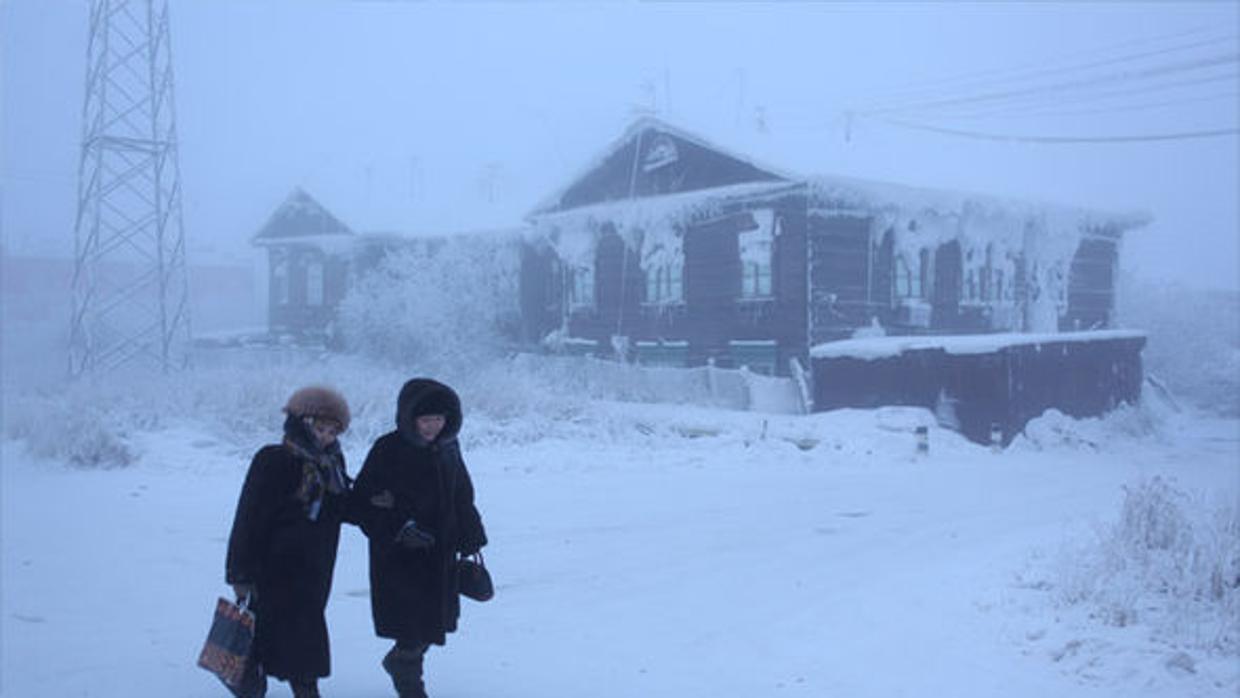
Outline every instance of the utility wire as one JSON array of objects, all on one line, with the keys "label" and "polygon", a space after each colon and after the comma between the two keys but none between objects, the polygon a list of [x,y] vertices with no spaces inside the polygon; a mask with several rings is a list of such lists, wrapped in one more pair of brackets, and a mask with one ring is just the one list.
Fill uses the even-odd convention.
[{"label": "utility wire", "polygon": [[1080,137],[1000,134],[960,129],[947,128],[885,117],[875,117],[884,122],[904,128],[978,140],[1048,144],[1120,143],[1189,140],[1236,135],[1240,133],[1240,128],[1236,128],[1168,133],[1115,136],[1084,136]]},{"label": "utility wire", "polygon": [[[996,79],[981,80],[967,76],[942,80],[907,90],[889,94],[886,101],[890,102],[892,98],[927,93],[942,94],[944,86],[953,85],[952,91],[986,89],[995,86],[1009,84],[1015,81],[1074,72],[1081,72],[1108,65],[1143,60],[1150,57],[1185,51],[1221,43],[1235,44],[1237,36],[1233,34],[1227,36],[1184,44],[1151,51],[1124,55],[1107,59],[1048,68],[1043,64],[1032,70],[1023,68],[986,71],[973,75],[978,76],[995,76]],[[1067,55],[1093,55],[1109,53],[1120,48],[1134,44],[1152,43],[1164,39],[1151,39],[1120,43],[1107,49]],[[879,110],[887,108],[880,104],[867,110]],[[1204,30],[1197,30],[1186,35],[1197,34]],[[1165,38],[1179,38],[1183,34]]]},{"label": "utility wire", "polygon": [[1156,102],[1134,103],[1104,107],[1058,111],[1033,110],[1022,113],[1028,116],[1070,116],[1100,114],[1110,114],[1136,112],[1160,108],[1177,107],[1189,104],[1218,101],[1229,99],[1235,102],[1240,102],[1240,92],[1232,91],[1188,99],[1166,100]]},{"label": "utility wire", "polygon": [[1166,75],[1188,72],[1221,65],[1240,63],[1240,54],[1234,52],[1178,62],[1143,69],[1110,73],[1092,77],[1040,86],[1012,89],[968,96],[942,99],[921,103],[883,109],[857,110],[857,115],[868,116],[926,110],[938,107],[985,103],[1023,96],[1036,95],[1049,95],[1101,85],[1136,81]]},{"label": "utility wire", "polygon": [[[1072,95],[1060,95],[1048,100],[1039,95],[1014,99],[1008,102],[978,109],[942,113],[942,116],[951,116],[957,118],[970,118],[1012,115],[1022,116],[1036,113],[1049,107],[1055,109],[1069,105],[1095,103],[1112,99],[1144,95],[1154,93],[1161,93],[1220,82],[1226,82],[1235,85],[1240,84],[1240,73],[1232,72],[1223,75],[1155,84],[1146,86],[1117,89],[1102,90]],[[1187,98],[1181,101],[1186,103],[1193,101]]]}]

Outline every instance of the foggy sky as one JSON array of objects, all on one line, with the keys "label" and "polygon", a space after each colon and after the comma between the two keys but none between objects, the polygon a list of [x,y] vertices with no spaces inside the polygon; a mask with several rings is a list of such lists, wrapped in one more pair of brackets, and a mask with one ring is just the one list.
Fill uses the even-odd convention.
[{"label": "foggy sky", "polygon": [[[1095,71],[1090,75],[1240,52],[1240,3],[761,4],[751,3],[447,5],[393,2],[171,1],[177,111],[189,261],[250,260],[260,255],[247,242],[294,185],[301,185],[357,231],[436,232],[515,225],[541,199],[565,184],[645,110],[757,161],[797,174],[836,174],[1153,214],[1155,223],[1128,236],[1121,265],[1137,274],[1209,287],[1240,288],[1240,144],[1235,136],[1115,144],[1054,144],[971,139],[911,129],[872,118],[856,117],[846,140],[845,112],[883,103],[926,101],[1028,87],[1027,72],[1061,66],[1057,81],[1086,77],[1072,66],[1194,42],[1207,46]],[[0,231],[8,251],[71,255],[85,66],[88,3],[83,0],[8,0],[0,3]],[[900,115],[905,121],[992,135],[1115,137],[1237,128],[1237,65],[1232,61],[1199,85],[1079,103],[1037,99],[999,113],[911,111]]]}]

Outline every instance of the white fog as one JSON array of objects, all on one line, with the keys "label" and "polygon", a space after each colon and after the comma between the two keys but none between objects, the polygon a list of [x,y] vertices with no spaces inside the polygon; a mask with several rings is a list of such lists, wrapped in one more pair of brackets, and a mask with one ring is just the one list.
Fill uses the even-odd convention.
[{"label": "white fog", "polygon": [[[232,517],[254,453],[280,440],[286,400],[300,386],[331,385],[353,411],[339,442],[347,474],[356,477],[375,441],[391,430],[402,383],[426,375],[456,389],[464,417],[459,436],[486,529],[495,600],[461,602],[460,628],[425,656],[429,696],[649,698],[660,696],[1237,696],[1240,680],[1240,4],[1233,2],[599,2],[447,3],[368,0],[0,0],[0,696],[228,695],[196,662],[225,582]],[[332,670],[315,674],[323,696],[395,695],[371,621],[367,536],[345,522],[326,608]],[[143,187],[175,180],[156,207]],[[142,148],[175,156],[152,170]],[[268,693],[290,694],[277,669]]]}]

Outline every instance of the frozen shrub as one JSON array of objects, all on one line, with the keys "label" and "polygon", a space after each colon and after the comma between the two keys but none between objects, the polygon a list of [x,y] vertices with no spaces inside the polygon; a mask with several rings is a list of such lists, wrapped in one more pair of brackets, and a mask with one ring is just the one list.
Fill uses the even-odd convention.
[{"label": "frozen shrub", "polygon": [[1152,627],[1158,636],[1169,642],[1235,655],[1240,654],[1240,530],[1234,502],[1211,507],[1175,487],[1173,483],[1157,477],[1126,489],[1117,523],[1103,530],[1096,540],[1078,547],[1065,560],[1057,597],[1063,605],[1084,605],[1099,621],[1121,627],[1140,622]]},{"label": "frozen shrub", "polygon": [[34,396],[19,403],[6,405],[5,438],[22,439],[30,452],[41,458],[57,460],[84,467],[119,467],[131,464],[137,456],[126,439],[127,429],[114,413],[92,403],[76,403],[50,396]]},{"label": "frozen shrub", "polygon": [[506,335],[514,333],[518,314],[518,261],[516,245],[499,245],[494,239],[475,236],[452,238],[431,255],[410,250],[389,253],[377,267],[359,280],[343,300],[338,311],[338,325],[347,345],[352,349],[400,365],[422,364],[449,365],[465,364],[500,355]]}]

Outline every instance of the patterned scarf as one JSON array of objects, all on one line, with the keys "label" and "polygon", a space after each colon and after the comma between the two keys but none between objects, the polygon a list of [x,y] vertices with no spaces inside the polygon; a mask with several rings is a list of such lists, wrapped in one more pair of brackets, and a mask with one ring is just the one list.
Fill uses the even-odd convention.
[{"label": "patterned scarf", "polygon": [[295,495],[303,504],[308,520],[317,521],[320,514],[325,493],[344,494],[348,488],[344,471],[343,458],[337,442],[325,449],[319,445],[301,419],[290,416],[285,425],[285,437],[283,443],[302,465],[302,476]]}]

